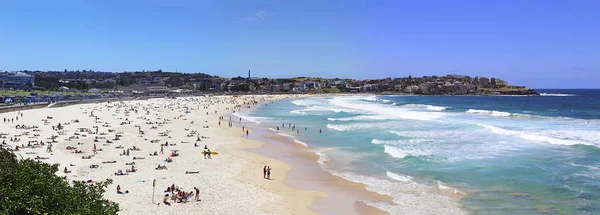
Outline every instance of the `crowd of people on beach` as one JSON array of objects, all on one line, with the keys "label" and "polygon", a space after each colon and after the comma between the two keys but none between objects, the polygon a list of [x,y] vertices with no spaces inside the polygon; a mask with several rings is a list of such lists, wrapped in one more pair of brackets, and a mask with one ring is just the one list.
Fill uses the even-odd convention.
[{"label": "crowd of people on beach", "polygon": [[[198,154],[189,153],[191,147],[197,148],[207,162],[220,154],[208,148],[211,140],[201,129],[210,129],[208,121],[190,120],[189,114],[202,108],[207,110],[214,104],[231,104],[226,109],[225,114],[237,111],[259,104],[259,99],[250,97],[244,99],[220,98],[211,100],[192,98],[143,103],[135,102],[110,102],[80,107],[83,118],[68,119],[64,116],[49,115],[41,119],[43,125],[30,125],[23,123],[12,125],[27,116],[20,112],[14,116],[4,115],[3,123],[23,133],[18,134],[0,133],[1,145],[15,151],[26,151],[25,155],[36,160],[46,160],[62,162],[62,174],[79,179],[93,172],[98,172],[107,169],[111,175],[102,175],[94,174],[95,178],[85,178],[86,184],[92,184],[103,177],[114,178],[122,183],[116,184],[117,194],[127,194],[141,191],[132,188],[124,189],[120,186],[129,187],[121,178],[130,178],[148,171],[148,165],[157,176],[170,174],[179,169],[174,163],[183,156],[201,158]],[[185,192],[182,187],[173,184],[166,189],[162,203],[166,205],[189,202],[193,196],[195,201],[200,201],[200,190],[195,186],[193,191]],[[242,117],[235,118],[219,115],[219,111],[206,111],[206,115],[216,115],[219,127],[229,117],[228,128],[241,127],[243,137],[250,138],[251,129],[245,125]],[[74,156],[82,162],[63,163],[68,159],[58,158],[55,154],[53,145],[59,146],[56,150],[61,151],[60,156]],[[263,179],[271,180],[272,166],[263,166]],[[186,170],[177,174],[199,174],[204,171],[194,170]],[[181,126],[185,120],[187,125],[183,129],[169,126],[174,122]],[[30,138],[27,144],[17,144],[22,138]],[[45,154],[33,155],[42,152],[35,149],[46,147]],[[179,132],[186,133],[182,136],[172,136]],[[148,159],[139,152],[148,153]],[[291,130],[296,130],[295,126],[290,124]],[[40,135],[48,135],[45,141]],[[182,113],[173,117],[173,113]],[[81,163],[85,165],[74,165]]]}]

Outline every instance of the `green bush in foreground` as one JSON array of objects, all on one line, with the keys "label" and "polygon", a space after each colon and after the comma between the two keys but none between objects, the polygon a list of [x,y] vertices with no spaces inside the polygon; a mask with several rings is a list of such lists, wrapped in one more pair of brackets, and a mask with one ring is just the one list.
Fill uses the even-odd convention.
[{"label": "green bush in foreground", "polygon": [[104,182],[88,185],[81,181],[74,181],[71,186],[65,177],[61,177],[55,174],[58,170],[59,164],[49,164],[30,159],[18,160],[15,154],[0,147],[0,214],[17,214],[21,215],[34,214],[85,214],[104,215],[117,214],[119,208],[117,204],[111,204],[108,200],[102,199],[104,190],[112,181],[108,180]]}]

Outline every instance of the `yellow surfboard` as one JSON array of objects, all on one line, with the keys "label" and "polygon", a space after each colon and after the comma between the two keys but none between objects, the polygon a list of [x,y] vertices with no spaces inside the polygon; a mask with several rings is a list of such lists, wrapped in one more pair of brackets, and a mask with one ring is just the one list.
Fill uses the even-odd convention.
[{"label": "yellow surfboard", "polygon": [[[211,153],[210,151],[211,155],[218,155],[218,152],[211,151]],[[206,152],[202,152],[203,156],[205,153]]]}]

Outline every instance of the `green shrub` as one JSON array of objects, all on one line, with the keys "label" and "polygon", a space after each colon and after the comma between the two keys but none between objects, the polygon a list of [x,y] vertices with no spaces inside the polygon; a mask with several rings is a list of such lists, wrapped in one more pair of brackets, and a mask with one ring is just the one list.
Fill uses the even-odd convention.
[{"label": "green shrub", "polygon": [[61,177],[55,174],[58,170],[59,164],[49,164],[29,159],[18,160],[15,154],[0,147],[0,214],[18,214],[22,215],[33,214],[82,214],[107,215],[116,214],[119,210],[118,205],[110,202],[102,198],[105,188],[113,181],[109,180],[91,185],[87,185],[81,181],[74,181],[71,186],[65,177]]}]

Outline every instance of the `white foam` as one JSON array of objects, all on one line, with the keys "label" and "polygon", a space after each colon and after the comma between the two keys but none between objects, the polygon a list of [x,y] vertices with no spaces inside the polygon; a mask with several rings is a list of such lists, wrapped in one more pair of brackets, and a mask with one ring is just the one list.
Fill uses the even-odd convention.
[{"label": "white foam", "polygon": [[[283,136],[293,140],[296,143],[308,148],[308,145],[304,142],[297,139],[292,135],[282,132],[278,132],[277,134],[281,136]],[[269,128],[270,130],[275,131],[276,131],[276,129],[270,128]]]},{"label": "white foam", "polygon": [[308,145],[304,142],[294,138],[294,142],[298,144],[303,145],[303,146],[308,148]]},{"label": "white foam", "polygon": [[327,118],[329,122],[330,121],[375,121],[384,120],[388,119],[384,116],[378,115],[361,115],[361,116],[342,118]]},{"label": "white foam", "polygon": [[393,179],[397,181],[406,182],[413,182],[412,179],[412,177],[403,175],[400,175],[387,171],[386,174],[388,177]]},{"label": "white foam", "polygon": [[389,130],[390,133],[395,134],[402,137],[404,136],[402,132],[398,131],[391,130],[390,132]]},{"label": "white foam", "polygon": [[457,202],[455,198],[428,192],[429,186],[412,182],[408,184],[404,177],[394,174],[394,180],[386,180],[357,174],[349,172],[340,172],[329,169],[326,164],[327,160],[325,153],[317,152],[319,155],[319,164],[326,170],[332,174],[353,182],[364,184],[366,185],[367,190],[384,195],[388,195],[392,197],[395,204],[379,202],[375,203],[367,202],[367,204],[388,212],[391,214],[439,214],[441,210],[445,214],[450,215],[459,214],[466,214],[461,210],[461,206]]},{"label": "white foam", "polygon": [[322,102],[316,99],[297,99],[299,100],[294,100],[290,103],[292,103],[298,106],[307,106],[305,107],[316,105],[323,103]]},{"label": "white foam", "polygon": [[445,110],[449,107],[439,106],[428,105],[427,108],[428,110],[441,111]]},{"label": "white foam", "polygon": [[384,145],[384,152],[388,154],[393,157],[401,159],[406,157],[407,156],[411,155],[410,154],[405,152],[398,148],[386,145]]},{"label": "white foam", "polygon": [[403,105],[400,107],[409,108],[422,108],[433,111],[442,111],[447,109],[449,107],[441,106],[428,105],[422,104],[405,104],[407,105]]},{"label": "white foam", "polygon": [[444,115],[442,113],[426,112],[420,112],[414,111],[404,110],[395,106],[392,106],[374,103],[360,102],[362,101],[353,97],[335,97],[329,102],[334,105],[345,108],[354,110],[354,112],[361,113],[374,114],[384,116],[389,119],[400,119],[423,120],[431,120],[439,118]]},{"label": "white foam", "polygon": [[315,112],[334,112],[338,113],[347,110],[338,108],[323,106],[318,106],[314,105],[312,106],[307,106],[307,107],[303,109],[295,110],[290,111],[290,113],[297,114],[307,114],[307,112],[311,112],[311,114],[315,114]]},{"label": "white foam", "polygon": [[307,114],[304,112],[301,111],[303,110],[294,110],[290,111],[290,113],[297,114]]},{"label": "white foam", "polygon": [[479,114],[487,114],[491,113],[491,111],[485,110],[478,110],[474,109],[470,109],[466,111],[466,113]]},{"label": "white foam", "polygon": [[[390,140],[388,140],[372,139],[371,142],[372,144],[379,145],[383,144],[395,146],[403,146],[412,145],[414,146],[434,142],[434,140],[428,139],[416,139],[411,138],[411,139]],[[414,155],[427,155],[431,153],[426,153],[423,151],[417,151],[413,150]]]},{"label": "white foam", "polygon": [[327,128],[339,131],[346,131],[346,128],[340,125],[327,124],[326,128],[327,126]]},{"label": "white foam", "polygon": [[382,140],[376,139],[372,139],[371,143],[374,144],[385,144],[389,142],[389,141]]},{"label": "white foam", "polygon": [[239,117],[243,119],[241,120],[246,120],[252,122],[256,124],[260,124],[262,120],[263,121],[267,119],[268,118],[262,117],[254,117],[244,114],[243,114],[240,112],[235,112],[237,113],[233,113],[233,115]]},{"label": "white foam", "polygon": [[572,96],[576,96],[573,94],[569,94],[553,93],[540,93],[540,96],[553,96],[557,97]]},{"label": "white foam", "polygon": [[369,97],[364,97],[363,100],[370,101],[378,101],[377,97],[375,96],[367,96]]},{"label": "white foam", "polygon": [[327,124],[327,128],[339,131],[352,131],[364,129],[373,128],[381,126],[380,124],[372,123],[354,123],[352,124],[346,124],[342,125],[334,124]]},{"label": "white foam", "polygon": [[489,115],[495,117],[508,117],[512,115],[511,113],[499,111],[491,110],[493,111],[487,110],[482,110],[470,109],[466,111],[466,113],[477,114],[485,115]]},{"label": "white foam", "polygon": [[325,169],[328,170],[327,163],[329,162],[329,158],[328,158],[327,154],[323,153],[328,150],[330,149],[320,149],[322,150],[315,151],[315,154],[319,156],[318,161],[317,161],[320,166]]},{"label": "white foam", "polygon": [[493,126],[480,123],[477,123],[478,126],[485,128],[497,134],[506,135],[510,135],[519,137],[523,139],[535,141],[544,142],[556,145],[576,145],[580,144],[587,145],[594,145],[586,142],[571,140],[545,136],[537,134],[523,132],[519,131],[509,130]]}]

